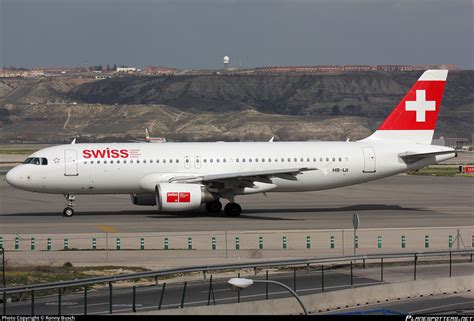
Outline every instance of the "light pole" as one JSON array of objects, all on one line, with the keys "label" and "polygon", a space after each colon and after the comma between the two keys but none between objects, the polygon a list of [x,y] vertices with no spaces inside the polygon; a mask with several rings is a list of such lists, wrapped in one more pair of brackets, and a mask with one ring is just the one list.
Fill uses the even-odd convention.
[{"label": "light pole", "polygon": [[240,291],[254,284],[255,283],[262,283],[273,284],[278,285],[284,288],[294,296],[299,303],[303,309],[305,315],[309,315],[306,307],[299,296],[298,296],[296,292],[286,285],[280,282],[271,280],[256,280],[244,278],[233,278],[228,281],[228,286],[229,284],[230,288],[236,291]]},{"label": "light pole", "polygon": [[5,269],[5,251],[3,247],[1,248],[0,249],[0,254],[2,257],[2,276],[3,284],[3,288],[6,288],[6,284]]}]

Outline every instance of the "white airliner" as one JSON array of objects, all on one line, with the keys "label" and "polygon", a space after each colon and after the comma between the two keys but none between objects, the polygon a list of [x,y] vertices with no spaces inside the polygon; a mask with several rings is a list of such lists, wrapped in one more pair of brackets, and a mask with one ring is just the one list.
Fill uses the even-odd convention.
[{"label": "white airliner", "polygon": [[379,179],[422,167],[455,157],[455,149],[431,145],[448,71],[444,70],[427,70],[419,79],[388,117],[372,135],[362,140],[351,142],[262,142],[167,143],[163,144],[133,143],[70,144],[46,148],[36,152],[27,158],[24,163],[10,170],[6,177],[7,182],[17,188],[34,192],[62,194],[67,198],[67,206],[62,213],[69,218],[74,212],[75,194],[130,194],[134,205],[157,206],[159,211],[181,211],[197,209],[204,203],[208,212],[217,213],[222,209],[221,198],[229,201],[224,209],[226,216],[239,216],[242,210],[240,205],[234,201],[236,196],[256,193],[314,191],[341,187]]}]

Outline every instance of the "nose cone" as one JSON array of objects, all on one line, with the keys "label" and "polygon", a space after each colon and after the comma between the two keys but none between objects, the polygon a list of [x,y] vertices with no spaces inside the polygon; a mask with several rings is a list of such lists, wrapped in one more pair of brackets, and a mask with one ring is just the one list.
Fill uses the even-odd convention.
[{"label": "nose cone", "polygon": [[19,171],[17,167],[14,168],[7,172],[6,177],[6,179],[7,183],[14,187],[21,188],[21,179],[19,175]]}]

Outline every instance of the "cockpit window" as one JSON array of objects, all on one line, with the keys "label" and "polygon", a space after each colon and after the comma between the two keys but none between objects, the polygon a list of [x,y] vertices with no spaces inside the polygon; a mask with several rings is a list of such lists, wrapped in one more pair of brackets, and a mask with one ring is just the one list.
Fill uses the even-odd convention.
[{"label": "cockpit window", "polygon": [[32,158],[28,158],[22,163],[25,164],[42,165],[47,165],[48,163],[47,159],[45,158],[39,158],[36,157]]}]

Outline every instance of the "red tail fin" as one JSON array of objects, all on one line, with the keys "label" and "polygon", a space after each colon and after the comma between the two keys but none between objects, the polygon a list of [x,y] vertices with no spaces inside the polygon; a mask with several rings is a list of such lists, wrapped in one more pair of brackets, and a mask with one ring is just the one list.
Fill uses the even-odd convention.
[{"label": "red tail fin", "polygon": [[369,139],[386,139],[415,142],[417,143],[430,144],[432,139],[437,120],[448,72],[447,70],[427,70],[423,74],[378,129]]}]

